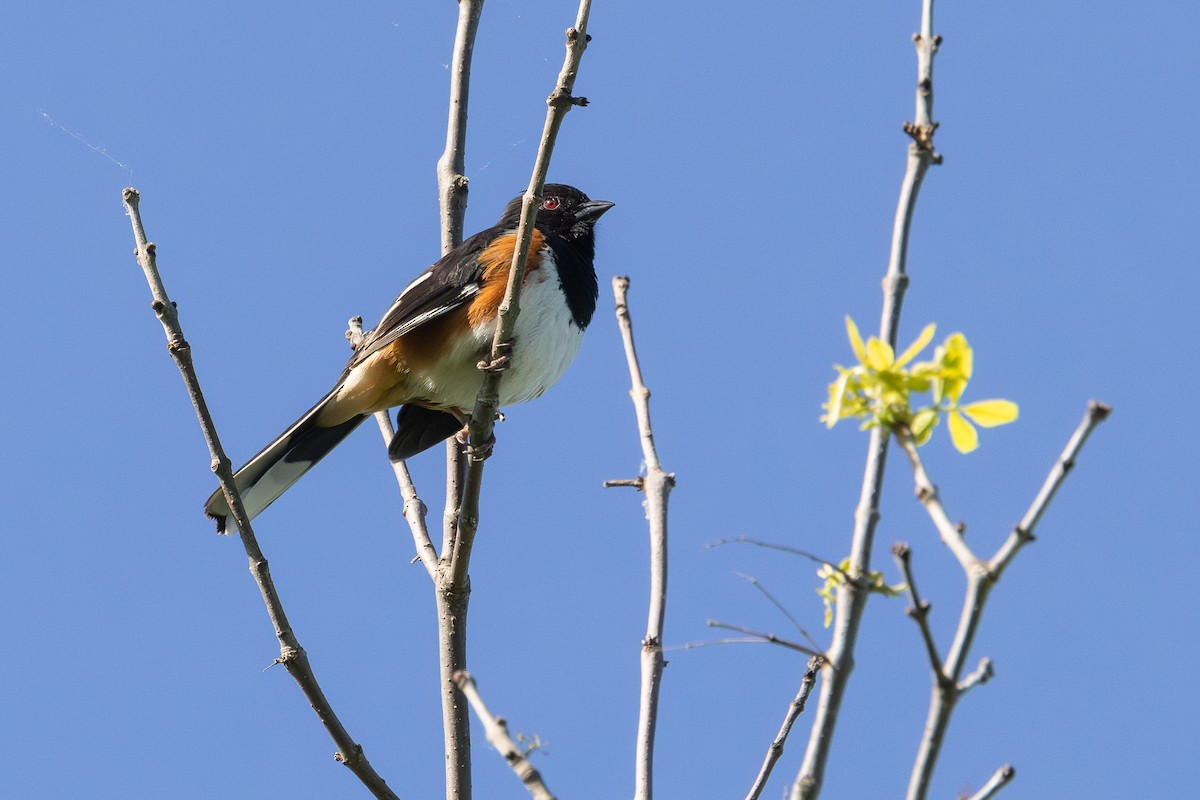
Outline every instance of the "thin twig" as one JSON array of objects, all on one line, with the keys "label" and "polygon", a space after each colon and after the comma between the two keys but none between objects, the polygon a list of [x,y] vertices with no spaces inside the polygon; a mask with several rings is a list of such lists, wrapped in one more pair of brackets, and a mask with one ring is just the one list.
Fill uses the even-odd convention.
[{"label": "thin twig", "polygon": [[[419,496],[405,461],[389,459],[403,499],[403,512],[412,534],[417,555],[430,577],[436,579],[438,567],[438,555],[430,536],[427,525],[427,507]],[[378,412],[374,416],[386,447],[395,435],[395,429],[387,410]]]},{"label": "thin twig", "polygon": [[917,622],[936,681],[940,683],[947,681],[940,656],[927,618],[932,605],[919,595],[911,565],[911,553],[907,544],[897,543],[892,550],[894,558],[900,569],[913,605],[905,612]]},{"label": "thin twig", "polygon": [[641,682],[635,768],[635,800],[650,800],[653,793],[653,757],[659,695],[665,661],[662,652],[667,583],[668,508],[670,492],[675,487],[675,476],[662,469],[654,440],[649,407],[650,391],[645,385],[636,349],[627,298],[630,282],[628,277],[619,276],[612,279],[616,314],[631,380],[630,395],[634,405],[646,474],[641,479],[649,531],[650,557],[650,589],[647,625],[641,652]]},{"label": "thin twig", "polygon": [[[921,33],[913,37],[917,46],[918,68],[915,120],[910,126],[917,131],[909,145],[906,170],[896,208],[888,267],[883,282],[883,301],[880,326],[880,339],[895,348],[902,303],[908,280],[906,265],[912,220],[920,187],[930,164],[940,162],[933,149],[932,138],[937,126],[932,119],[933,95],[933,58],[940,40],[932,34],[932,0],[923,0]],[[854,647],[870,589],[857,580],[848,580],[839,584],[831,645],[827,654],[829,669],[823,682],[804,759],[791,791],[791,800],[813,800],[819,795],[841,704],[854,664]],[[888,435],[883,426],[875,426],[870,433],[863,482],[855,518],[849,572],[855,577],[868,575],[888,447]]]},{"label": "thin twig", "polygon": [[[491,351],[491,366],[502,364],[505,358],[520,358],[519,354],[512,355],[512,338],[518,313],[523,274],[533,233],[533,223],[542,198],[543,189],[557,135],[567,111],[576,105],[586,104],[586,99],[572,97],[577,71],[589,38],[586,31],[591,1],[581,0],[575,25],[567,30],[565,60],[555,88],[547,100],[548,110],[531,180],[523,198],[514,254],[505,295],[499,308],[497,325]],[[484,462],[487,456],[499,403],[499,385],[503,371],[497,368],[484,370],[484,377],[470,420],[470,443],[462,488],[462,498],[458,512],[457,530],[448,553],[453,584],[458,587],[466,586],[470,555],[479,521],[479,500]]]},{"label": "thin twig", "polygon": [[282,663],[298,685],[338,748],[335,758],[345,764],[377,798],[393,798],[397,797],[370,765],[361,748],[349,734],[338,718],[315,677],[306,652],[297,639],[284,611],[281,599],[270,574],[268,562],[259,546],[233,478],[231,463],[224,451],[196,375],[189,345],[184,336],[174,303],[168,297],[156,264],[156,247],[147,240],[139,209],[140,193],[132,187],[123,191],[123,202],[131,221],[137,248],[137,259],[145,274],[153,297],[152,307],[162,325],[168,341],[168,350],[178,367],[195,410],[212,458],[212,468],[221,485],[247,555],[251,572],[262,596],[280,646],[280,656],[275,663]]},{"label": "thin twig", "polygon": [[993,797],[1005,786],[1012,781],[1016,773],[1015,768],[1010,764],[1006,764],[998,769],[989,780],[986,784],[968,798],[968,800],[989,800]]},{"label": "thin twig", "polygon": [[1111,414],[1111,406],[1097,401],[1091,401],[1081,422],[1054,466],[1050,471],[1040,490],[1020,522],[1013,530],[1006,541],[989,562],[989,571],[998,577],[1023,545],[1033,539],[1033,531],[1050,502],[1072,468],[1081,449],[1096,426]]},{"label": "thin twig", "polygon": [[[414,539],[414,544],[420,560],[431,578],[435,577],[437,566],[437,555],[429,535],[426,520],[427,508],[418,495],[407,466],[403,460],[390,462],[403,499],[403,512]],[[352,349],[356,350],[364,339],[363,321],[361,316],[354,316],[348,320],[348,329],[345,335]],[[395,430],[387,410],[374,413],[374,417],[384,442],[385,450],[395,434]]]},{"label": "thin twig", "polygon": [[451,63],[449,111],[445,149],[437,165],[441,222],[442,252],[446,253],[461,243],[463,236],[463,223],[467,203],[468,181],[465,172],[466,129],[472,54],[484,0],[458,0],[458,19]]},{"label": "thin twig", "polygon": [[772,633],[760,631],[746,627],[709,619],[706,623],[708,627],[730,630],[746,634],[768,643],[775,644],[812,656],[824,656],[820,651],[780,637]]},{"label": "thin twig", "polygon": [[745,800],[757,800],[765,787],[775,764],[782,755],[787,738],[795,721],[803,711],[824,660],[822,656],[813,656],[808,662],[798,693],[789,706],[783,722],[779,731],[769,747],[763,764]]},{"label": "thin twig", "polygon": [[850,575],[840,568],[838,564],[833,561],[822,558],[807,551],[793,547],[764,541],[741,535],[741,536],[725,538],[704,544],[703,549],[711,549],[730,544],[749,544],[768,549],[778,550],[805,558],[815,563],[828,566],[840,573],[845,579],[850,580]]},{"label": "thin twig", "polygon": [[964,539],[961,527],[952,522],[944,508],[937,488],[928,475],[911,432],[907,426],[897,426],[894,431],[898,443],[908,456],[914,470],[915,494],[929,515],[935,526],[943,543],[950,549],[964,569],[969,570],[978,560]]},{"label": "thin twig", "polygon": [[679,651],[711,646],[733,644],[784,644],[781,642],[772,642],[759,636],[749,636],[747,637],[728,637],[720,639],[688,642],[678,645],[664,647],[662,651],[666,652]]},{"label": "thin twig", "polygon": [[816,652],[820,652],[820,645],[799,622],[755,577],[741,573],[734,574],[742,578],[753,586],[792,623],[797,630],[813,647]]},{"label": "thin twig", "polygon": [[506,721],[492,714],[481,697],[473,677],[465,671],[460,671],[453,676],[454,683],[466,697],[479,720],[483,724],[488,742],[501,754],[535,800],[555,800],[554,796],[546,787],[538,770],[534,768],[508,733]]},{"label": "thin twig", "polygon": [[960,697],[975,686],[984,684],[991,680],[995,675],[993,662],[990,658],[984,657],[980,661],[976,669],[958,682],[957,687],[958,693]]}]

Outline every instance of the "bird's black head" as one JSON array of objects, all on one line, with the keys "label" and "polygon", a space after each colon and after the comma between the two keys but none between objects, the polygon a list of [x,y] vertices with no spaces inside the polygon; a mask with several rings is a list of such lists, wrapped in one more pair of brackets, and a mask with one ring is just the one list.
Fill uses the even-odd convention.
[{"label": "bird's black head", "polygon": [[[578,189],[564,184],[545,184],[543,188],[543,198],[536,217],[536,226],[544,232],[570,240],[590,237],[595,221],[615,204],[607,201],[594,201]],[[509,202],[499,222],[500,226],[515,226],[519,223],[523,194]]]},{"label": "bird's black head", "polygon": [[[615,204],[607,201],[593,201],[576,188],[561,184],[544,184],[543,197],[536,218],[536,227],[545,237],[545,243],[553,251],[559,280],[575,323],[581,329],[586,328],[593,316],[598,296],[598,284],[593,264],[595,248],[594,227],[596,220]],[[518,196],[509,202],[497,225],[501,229],[515,230],[519,224],[523,196]]]}]

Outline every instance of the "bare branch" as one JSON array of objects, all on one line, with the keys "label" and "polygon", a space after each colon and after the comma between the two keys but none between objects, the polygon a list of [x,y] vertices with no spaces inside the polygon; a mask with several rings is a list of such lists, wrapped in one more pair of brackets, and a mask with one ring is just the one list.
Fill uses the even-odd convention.
[{"label": "bare branch", "polygon": [[[427,531],[423,535],[412,523],[412,511],[405,479],[397,472],[405,502],[405,516],[409,520],[418,554],[433,579],[439,638],[439,661],[445,754],[446,796],[448,800],[471,800],[472,790],[469,713],[452,678],[457,671],[466,669],[466,615],[470,594],[469,584],[456,583],[435,557],[433,545]],[[451,84],[445,149],[437,165],[442,255],[448,253],[462,241],[468,188],[465,166],[466,131],[472,54],[484,0],[458,0],[458,17],[450,69]],[[441,556],[449,556],[457,533],[461,491],[462,458],[460,444],[453,438],[446,442],[447,471]],[[407,466],[401,463],[399,467],[407,477]]]},{"label": "bare branch", "polygon": [[740,573],[734,573],[738,576],[749,582],[753,586],[792,623],[797,630],[807,641],[811,643],[816,651],[820,652],[820,645],[815,640],[790,612],[753,576]]},{"label": "bare branch", "polygon": [[797,695],[790,704],[784,720],[779,731],[769,747],[766,757],[755,781],[745,800],[757,800],[765,787],[775,764],[783,753],[786,740],[795,721],[803,711],[824,660],[821,656],[813,656],[809,661]]},{"label": "bare branch", "polygon": [[793,547],[755,539],[743,535],[736,537],[726,538],[704,544],[703,549],[710,549],[729,544],[749,544],[768,549],[773,549],[802,557],[818,564],[829,566],[839,572],[846,580],[851,580],[850,575],[840,568],[836,561],[825,559],[806,551]]},{"label": "bare branch", "polygon": [[1111,414],[1111,406],[1097,401],[1091,401],[1082,420],[1048,475],[1043,485],[1024,516],[998,551],[988,563],[989,571],[998,578],[1022,546],[1033,539],[1033,531],[1050,502],[1070,471],[1074,466],[1078,455],[1094,428]]},{"label": "bare branch", "polygon": [[728,637],[714,640],[694,641],[662,648],[664,652],[679,651],[711,646],[733,644],[785,644],[781,641],[773,642],[758,636],[749,636],[747,637]]},{"label": "bare branch", "polygon": [[965,570],[969,570],[978,560],[965,541],[960,526],[951,521],[942,504],[938,490],[929,477],[923,463],[911,432],[907,426],[897,426],[894,433],[898,443],[908,456],[913,468],[916,487],[916,496],[928,513],[936,528],[942,541],[953,553]]},{"label": "bare branch", "polygon": [[1015,768],[1010,764],[1006,764],[997,770],[985,785],[979,790],[970,796],[967,800],[989,800],[993,797],[1005,786],[1012,781],[1016,773]]},{"label": "bare branch", "polygon": [[280,646],[280,656],[275,662],[284,665],[298,685],[338,748],[335,758],[346,765],[377,798],[397,798],[395,794],[375,771],[366,758],[360,745],[355,742],[338,718],[315,677],[306,652],[295,636],[270,573],[268,563],[257,541],[233,478],[231,463],[224,451],[196,375],[189,345],[184,336],[174,303],[168,297],[156,264],[156,247],[147,240],[139,209],[140,194],[135,188],[126,188],[123,193],[123,203],[130,218],[137,247],[137,259],[145,274],[153,297],[152,307],[162,325],[168,341],[168,350],[178,367],[195,410],[212,458],[212,468],[220,482],[247,555],[251,572],[263,598]]},{"label": "bare branch", "polygon": [[538,770],[534,768],[508,733],[506,721],[493,715],[487,707],[480,695],[473,677],[464,670],[453,675],[454,683],[465,696],[485,729],[487,739],[504,758],[535,800],[554,800],[554,795],[546,788]]},{"label": "bare branch", "polygon": [[[437,554],[429,535],[426,520],[427,508],[418,495],[405,461],[390,461],[404,502],[403,512],[411,531],[419,558],[431,578],[435,577],[437,566]],[[348,328],[345,335],[352,349],[358,349],[364,338],[363,322],[361,316],[354,316],[348,320]],[[387,411],[379,411],[374,415],[386,448],[395,434],[395,430]]]},{"label": "bare branch", "polygon": [[1033,539],[1033,530],[1049,502],[1069,471],[1093,428],[1109,415],[1109,407],[1093,401],[1022,521],[989,562],[975,562],[965,567],[967,584],[956,632],[942,669],[946,682],[933,688],[926,724],[910,780],[907,800],[924,800],[954,707],[963,693],[991,677],[991,662],[985,658],[976,671],[963,679],[965,664],[991,590],[997,583],[1003,570],[1023,544]]},{"label": "bare branch", "polygon": [[897,543],[892,550],[894,558],[902,573],[913,605],[905,612],[917,622],[936,681],[942,683],[947,680],[928,620],[931,604],[920,597],[911,565],[911,553],[907,544]]},{"label": "bare branch", "polygon": [[[911,224],[920,187],[930,164],[940,162],[933,151],[932,138],[937,125],[932,121],[933,91],[933,61],[940,38],[933,35],[933,0],[923,0],[921,33],[914,37],[917,46],[918,74],[915,125],[921,134],[908,147],[907,164],[896,209],[888,267],[883,282],[883,301],[880,326],[880,339],[895,347],[903,298],[908,282],[906,265]],[[831,646],[828,652],[830,670],[823,682],[804,760],[792,788],[790,800],[813,800],[819,795],[841,703],[853,667],[855,643],[869,591],[855,579],[839,585]],[[874,533],[879,516],[879,505],[889,437],[881,425],[870,432],[862,489],[856,512],[849,571],[856,578],[869,572]]]},{"label": "bare branch", "polygon": [[[436,579],[438,567],[438,555],[430,537],[426,522],[427,508],[419,496],[405,461],[389,459],[403,499],[403,512],[411,532],[418,557],[431,578]],[[374,415],[386,448],[396,433],[388,411],[380,411]]]},{"label": "bare branch", "polygon": [[459,244],[463,237],[463,223],[467,202],[468,180],[465,174],[465,147],[471,64],[475,40],[484,0],[458,0],[459,12],[451,64],[451,81],[446,146],[437,166],[441,220],[442,249],[443,255]]},{"label": "bare branch", "polygon": [[651,800],[653,789],[653,756],[660,685],[665,662],[661,651],[665,616],[667,578],[668,508],[670,493],[675,484],[675,477],[662,469],[653,436],[649,405],[650,392],[644,382],[636,350],[627,299],[629,277],[615,277],[612,282],[615,300],[615,311],[622,338],[631,380],[630,394],[635,410],[646,473],[641,479],[649,530],[650,558],[650,590],[647,626],[641,653],[641,679],[635,772],[635,800]]},{"label": "bare branch", "polygon": [[644,480],[641,478],[636,478],[632,479],[619,479],[605,480],[602,485],[605,488],[629,487],[641,490],[644,486]]},{"label": "bare branch", "polygon": [[994,676],[994,665],[990,658],[985,657],[980,660],[978,667],[975,670],[960,681],[957,685],[958,693],[960,697],[975,686],[984,684],[991,680]]},{"label": "bare branch", "polygon": [[491,354],[491,362],[484,371],[484,379],[470,420],[470,441],[458,515],[458,528],[449,552],[443,552],[443,557],[449,556],[454,586],[465,587],[470,555],[479,521],[479,497],[484,462],[487,456],[499,401],[499,385],[503,372],[501,366],[511,357],[513,332],[520,309],[519,303],[525,266],[532,237],[533,225],[557,135],[567,111],[576,104],[571,94],[580,62],[589,38],[586,31],[591,1],[581,0],[575,26],[567,30],[565,59],[556,87],[547,100],[548,110],[531,180],[522,200],[522,210],[506,292],[500,307]]},{"label": "bare branch", "polygon": [[708,627],[731,630],[745,634],[766,643],[776,644],[811,656],[824,656],[820,651],[777,636],[772,633],[764,632],[741,626],[722,622],[715,620],[708,620],[706,623]]}]

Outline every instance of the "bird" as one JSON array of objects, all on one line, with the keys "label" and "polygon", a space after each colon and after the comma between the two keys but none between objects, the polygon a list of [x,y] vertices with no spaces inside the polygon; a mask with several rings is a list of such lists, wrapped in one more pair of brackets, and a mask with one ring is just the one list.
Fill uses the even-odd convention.
[{"label": "bird", "polygon": [[[504,297],[516,244],[523,196],[510,200],[496,224],[464,240],[409,283],[359,344],[331,390],[233,475],[249,519],[261,513],[372,414],[399,406],[397,429],[387,451],[392,459],[406,459],[462,431],[483,381],[480,363],[489,359],[499,306]],[[520,308],[512,341],[513,355],[499,386],[501,408],[536,398],[560,379],[576,355],[596,307],[599,290],[594,266],[596,221],[615,203],[591,199],[579,189],[563,184],[545,184],[536,216],[524,274]],[[237,532],[224,494],[219,488],[205,502],[206,515],[216,520],[218,532]]]}]

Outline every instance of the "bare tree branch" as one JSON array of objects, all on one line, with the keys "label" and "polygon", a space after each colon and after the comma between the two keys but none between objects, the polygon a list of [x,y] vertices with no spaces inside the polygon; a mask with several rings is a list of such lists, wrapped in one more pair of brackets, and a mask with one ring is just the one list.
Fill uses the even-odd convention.
[{"label": "bare tree branch", "polygon": [[995,675],[993,661],[989,658],[985,657],[980,660],[978,667],[974,671],[958,682],[957,689],[960,697],[975,686],[984,684],[991,680]]},{"label": "bare tree branch", "polygon": [[1096,426],[1110,415],[1112,407],[1097,401],[1091,401],[1083,419],[1047,477],[1040,491],[1021,520],[1000,549],[989,562],[988,569],[998,578],[1022,546],[1033,539],[1033,531],[1048,505],[1074,465],[1079,452]]},{"label": "bare tree branch", "polygon": [[[427,526],[427,507],[419,496],[405,461],[389,459],[403,499],[403,512],[412,534],[417,555],[431,578],[436,578],[438,567],[438,554],[432,542]],[[379,411],[374,416],[386,447],[395,435],[395,428],[387,411]]]},{"label": "bare tree branch", "polygon": [[508,733],[506,721],[502,718],[496,717],[490,712],[480,695],[473,677],[468,672],[460,671],[453,676],[455,684],[463,693],[485,729],[487,739],[504,758],[535,800],[555,800],[554,795],[546,788],[538,770],[534,768]]},{"label": "bare tree branch", "polygon": [[[390,461],[391,465],[404,501],[403,512],[411,531],[418,556],[430,577],[434,577],[437,569],[437,554],[429,535],[426,520],[427,508],[418,495],[405,461]],[[353,316],[348,322],[348,329],[345,335],[353,350],[357,350],[364,338],[362,316]],[[375,412],[374,417],[386,447],[394,436],[395,430],[387,411]]]},{"label": "bare tree branch", "polygon": [[1016,773],[1015,768],[1010,764],[1006,764],[997,770],[985,785],[979,790],[970,796],[967,800],[989,800],[993,797],[1005,786],[1012,781]]},{"label": "bare tree branch", "polygon": [[458,19],[451,63],[451,81],[446,146],[437,166],[441,220],[442,251],[443,255],[461,243],[463,236],[463,223],[467,202],[468,180],[465,174],[465,147],[471,64],[475,40],[484,0],[458,0]]},{"label": "bare tree branch", "polygon": [[816,681],[817,675],[824,660],[822,656],[813,656],[808,662],[798,693],[790,704],[780,729],[769,748],[763,764],[745,800],[757,800],[765,787],[775,764],[782,755],[787,738],[795,721],[804,710],[808,697]]},{"label": "bare tree branch", "polygon": [[820,652],[821,646],[798,621],[755,577],[739,573],[734,573],[750,583],[773,605],[788,619],[797,630],[813,647],[815,652]]},{"label": "bare tree branch", "polygon": [[[992,672],[991,660],[984,659],[973,673],[964,678],[965,664],[991,590],[999,580],[1001,573],[1024,543],[1032,540],[1034,528],[1073,464],[1094,427],[1108,417],[1109,406],[1092,401],[1022,521],[990,560],[986,562],[975,560],[963,566],[967,576],[967,585],[954,639],[932,690],[927,720],[910,779],[906,800],[924,800],[955,705],[967,690],[990,679]],[[993,792],[1012,779],[1010,774]],[[919,457],[914,463],[914,471],[919,470]]]},{"label": "bare tree branch", "polygon": [[[454,584],[447,572],[445,562],[436,560],[432,541],[424,527],[424,515],[418,528],[413,522],[410,497],[416,496],[406,465],[393,463],[405,502],[405,515],[410,524],[418,554],[433,580],[439,636],[439,662],[445,754],[446,796],[449,800],[470,800],[472,792],[469,713],[453,678],[458,671],[466,669],[466,616],[470,593],[469,584]],[[465,149],[472,56],[484,0],[458,0],[458,16],[450,70],[451,81],[445,149],[437,165],[442,255],[446,254],[462,242],[469,181],[465,174]],[[457,531],[461,491],[462,456],[459,444],[453,437],[446,444],[447,479],[443,517],[441,558],[448,556]],[[384,420],[378,420],[382,434],[393,427],[385,411]]]},{"label": "bare tree branch", "polygon": [[936,681],[941,683],[947,680],[943,670],[941,659],[928,622],[928,614],[931,609],[930,603],[920,597],[912,570],[910,549],[907,544],[897,542],[892,551],[902,574],[913,605],[905,612],[917,622]]},{"label": "bare tree branch", "polygon": [[785,552],[805,558],[815,563],[828,566],[841,573],[844,578],[850,580],[850,575],[840,568],[836,562],[822,558],[807,551],[789,546],[768,542],[741,535],[741,536],[726,538],[704,544],[703,549],[710,549],[729,544],[749,544],[768,549],[772,549]]},{"label": "bare tree branch", "polygon": [[649,408],[650,391],[645,385],[636,350],[627,298],[630,278],[618,276],[612,282],[616,306],[615,311],[622,338],[632,385],[630,392],[636,415],[646,474],[639,479],[645,495],[645,507],[649,528],[650,556],[650,590],[647,626],[641,652],[641,683],[635,769],[635,800],[650,800],[653,793],[653,756],[659,694],[665,661],[661,652],[665,614],[667,578],[668,508],[670,493],[675,484],[675,476],[662,470],[654,441]]},{"label": "bare tree branch", "polygon": [[775,644],[812,656],[823,656],[820,651],[777,636],[772,633],[760,631],[746,627],[709,619],[706,623],[708,627],[726,629],[746,634],[764,642]]},{"label": "bare tree branch", "polygon": [[458,512],[458,527],[448,554],[453,584],[458,587],[466,586],[469,559],[479,521],[479,498],[484,464],[489,450],[499,401],[499,386],[504,366],[511,356],[513,332],[518,314],[523,275],[533,232],[533,226],[558,132],[567,112],[574,106],[586,104],[586,99],[573,97],[572,93],[578,68],[589,38],[586,31],[591,1],[581,0],[575,25],[567,30],[565,60],[555,88],[547,100],[548,110],[531,180],[522,200],[522,208],[516,243],[505,295],[500,305],[490,362],[484,369],[484,378],[470,421],[470,444],[462,487],[462,499]]},{"label": "bare tree branch", "polygon": [[[929,166],[940,161],[933,148],[932,139],[937,126],[933,119],[933,61],[940,39],[932,34],[933,0],[923,0],[921,33],[914,36],[918,59],[915,122],[904,126],[912,138],[908,148],[907,165],[894,218],[892,242],[887,272],[883,281],[883,301],[879,339],[895,347],[903,296],[908,282],[906,264],[911,224],[919,190]],[[819,795],[841,703],[854,663],[854,646],[869,592],[868,588],[856,580],[848,580],[839,585],[831,647],[827,653],[829,668],[823,682],[804,760],[791,790],[791,800],[813,800]],[[868,575],[887,453],[888,433],[881,425],[871,429],[863,483],[855,518],[849,572],[856,578]]]},{"label": "bare tree branch", "polygon": [[[530,186],[525,195],[510,278],[500,312],[491,355],[493,368],[485,371],[470,427],[470,457],[464,460],[460,444],[453,439],[447,442],[447,476],[442,548],[434,582],[439,626],[439,656],[443,690],[443,716],[447,764],[447,797],[456,800],[471,800],[469,718],[452,675],[467,669],[466,650],[467,613],[470,595],[469,560],[479,519],[479,500],[483,462],[487,455],[499,399],[500,366],[508,356],[519,303],[522,276],[532,234],[532,224],[548,168],[550,155],[563,117],[572,105],[586,103],[571,96],[575,75],[587,41],[586,27],[590,0],[581,0],[576,26],[568,30],[566,59],[555,90],[548,99],[549,109]],[[482,2],[460,0],[447,148],[438,166],[443,228],[443,253],[461,241],[466,182],[463,172],[467,90],[470,68],[470,57]]]},{"label": "bare tree branch", "polygon": [[184,336],[174,303],[168,297],[156,264],[156,247],[147,240],[139,209],[140,194],[133,188],[125,188],[122,201],[130,218],[137,247],[137,259],[145,274],[153,297],[152,307],[162,325],[168,341],[168,350],[180,371],[212,457],[212,468],[220,482],[247,555],[251,572],[263,598],[280,646],[280,655],[276,662],[284,665],[298,685],[338,748],[335,758],[346,765],[377,798],[398,798],[367,760],[360,745],[355,742],[338,718],[315,677],[306,652],[295,636],[270,573],[268,562],[259,546],[233,478],[231,463],[224,451],[196,375],[189,345]]},{"label": "bare tree branch", "polygon": [[978,559],[966,543],[959,526],[952,522],[944,508],[937,488],[928,476],[911,432],[907,426],[897,426],[894,431],[898,443],[908,456],[913,468],[916,487],[915,493],[931,518],[943,542],[952,552],[965,570],[969,570]]}]

